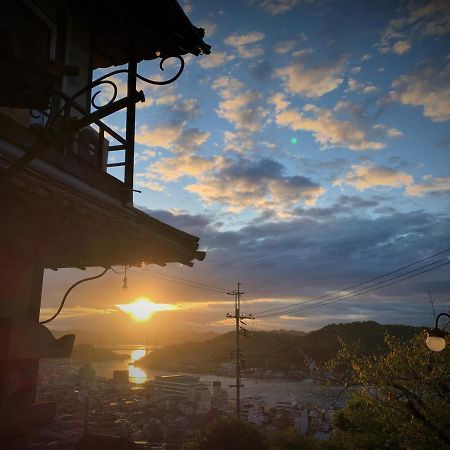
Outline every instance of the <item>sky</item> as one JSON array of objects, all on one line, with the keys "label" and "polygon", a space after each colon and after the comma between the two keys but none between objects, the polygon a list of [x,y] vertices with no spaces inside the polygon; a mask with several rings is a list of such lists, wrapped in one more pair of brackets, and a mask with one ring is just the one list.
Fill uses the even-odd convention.
[{"label": "sky", "polygon": [[[226,0],[193,0],[181,4],[193,24],[206,30],[205,41],[213,47],[210,55],[185,56],[186,67],[179,80],[165,87],[138,83],[148,99],[137,108],[135,183],[135,206],[164,221],[200,237],[201,248],[207,251],[207,258],[192,268],[181,266],[135,268],[128,272],[128,289],[122,289],[122,275],[111,273],[99,280],[76,288],[54,328],[102,329],[139,326],[157,330],[170,328],[225,332],[233,328],[225,313],[233,311],[233,298],[225,294],[242,282],[244,312],[256,315],[261,311],[296,304],[360,283],[450,248],[450,2],[445,1]],[[431,326],[433,318],[430,295],[438,312],[450,309],[449,265],[379,290],[310,309],[259,319],[250,325],[256,329],[315,329],[329,323],[362,320]],[[42,311],[44,316],[55,308],[70,283],[101,269],[46,271]],[[177,309],[155,313],[147,324],[135,324],[115,306],[145,296],[158,303],[177,305]],[[177,72],[177,60],[167,60],[163,74],[155,62],[140,62],[138,73],[157,80]],[[107,122],[119,131],[123,128],[124,113],[118,113]],[[450,261],[450,251],[425,262]],[[115,77],[121,93],[125,91],[125,80]]]}]

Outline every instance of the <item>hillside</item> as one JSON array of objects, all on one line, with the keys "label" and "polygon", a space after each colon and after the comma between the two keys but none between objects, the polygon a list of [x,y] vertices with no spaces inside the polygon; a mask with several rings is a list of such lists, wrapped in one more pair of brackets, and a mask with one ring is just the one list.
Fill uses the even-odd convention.
[{"label": "hillside", "polygon": [[118,354],[113,351],[106,348],[100,347],[96,347],[92,345],[88,344],[79,344],[74,346],[71,357],[76,360],[83,363],[90,362],[98,362],[105,361],[122,360],[129,359],[129,354]]},{"label": "hillside", "polygon": [[[318,362],[322,363],[334,357],[339,347],[339,338],[348,343],[359,343],[361,351],[368,353],[382,352],[385,348],[384,339],[385,333],[405,340],[410,338],[421,330],[421,328],[399,325],[382,325],[372,321],[368,322],[356,322],[344,324],[332,324],[318,330],[303,335],[274,331],[260,331],[247,338],[241,338],[246,368],[261,368],[275,370],[297,370],[304,369],[306,365],[305,356]],[[217,371],[221,363],[231,362],[235,343],[235,335],[233,331],[203,342],[191,342],[168,346],[153,352],[147,357],[141,360],[140,364],[156,369],[213,373]]]},{"label": "hillside", "polygon": [[211,331],[198,332],[186,330],[166,330],[156,332],[150,328],[146,329],[138,326],[137,330],[133,329],[116,330],[112,334],[110,330],[101,331],[83,330],[65,330],[51,329],[52,333],[58,338],[67,334],[76,334],[75,344],[89,344],[101,346],[134,345],[144,345],[148,339],[149,345],[170,345],[193,341],[197,342],[211,339],[219,334]]}]

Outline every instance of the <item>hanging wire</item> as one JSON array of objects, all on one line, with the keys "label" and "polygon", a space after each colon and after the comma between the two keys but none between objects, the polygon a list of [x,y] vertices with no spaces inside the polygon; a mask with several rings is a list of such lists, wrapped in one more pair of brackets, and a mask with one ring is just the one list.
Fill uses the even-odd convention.
[{"label": "hanging wire", "polygon": [[52,321],[59,315],[63,308],[69,294],[76,286],[85,282],[97,279],[105,275],[110,269],[110,267],[107,267],[99,274],[95,276],[89,277],[82,279],[71,285],[64,295],[60,305],[58,309],[53,316],[52,316],[48,319],[39,322],[39,324],[44,324],[48,323]]},{"label": "hanging wire", "polygon": [[123,284],[122,288],[125,289],[129,288],[128,287],[127,280],[127,265],[124,266],[124,270],[123,274],[124,272]]}]

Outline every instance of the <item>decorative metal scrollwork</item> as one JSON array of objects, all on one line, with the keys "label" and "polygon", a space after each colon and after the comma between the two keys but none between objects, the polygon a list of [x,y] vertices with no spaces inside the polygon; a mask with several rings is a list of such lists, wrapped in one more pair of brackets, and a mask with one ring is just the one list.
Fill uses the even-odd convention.
[{"label": "decorative metal scrollwork", "polygon": [[[96,101],[97,96],[101,94],[102,90],[100,89],[93,94],[91,100],[91,104],[93,108],[98,109],[112,103],[116,100],[118,93],[118,88],[115,82],[109,79],[112,76],[120,74],[128,74],[128,76],[134,76],[140,80],[153,85],[167,85],[177,80],[183,72],[185,64],[184,59],[180,56],[172,56],[180,61],[180,66],[177,72],[174,76],[167,80],[157,81],[159,80],[152,80],[139,74],[131,74],[128,69],[122,69],[116,70],[102,76],[89,84],[75,94],[72,98],[73,101],[79,96],[88,91],[98,86],[104,85],[106,84],[112,87],[113,91],[108,101],[102,105],[97,104]],[[173,58],[171,57],[161,59],[159,66],[161,71],[164,71],[164,64],[167,59]]]},{"label": "decorative metal scrollwork", "polygon": [[[74,105],[77,98],[86,93],[91,91],[98,86],[100,89],[93,93],[90,101],[92,106],[95,110],[99,110],[115,102],[119,93],[119,89],[115,81],[110,79],[113,75],[126,74],[130,77],[133,76],[142,81],[157,86],[167,85],[177,80],[183,72],[185,64],[184,60],[180,55],[162,58],[159,64],[160,70],[164,72],[164,63],[171,58],[179,59],[180,65],[176,74],[169,79],[165,80],[153,80],[145,77],[139,74],[133,74],[127,69],[122,69],[116,70],[104,75],[88,84],[74,94],[70,98],[55,90],[55,94],[51,99],[45,111],[30,110],[30,115],[36,119],[43,117],[43,128],[49,128],[55,119],[62,114],[69,114],[70,108]],[[107,85],[113,90],[108,95],[108,101],[102,104],[97,103],[98,96],[102,94],[104,86]],[[60,102],[61,98],[63,101],[63,106]]]}]

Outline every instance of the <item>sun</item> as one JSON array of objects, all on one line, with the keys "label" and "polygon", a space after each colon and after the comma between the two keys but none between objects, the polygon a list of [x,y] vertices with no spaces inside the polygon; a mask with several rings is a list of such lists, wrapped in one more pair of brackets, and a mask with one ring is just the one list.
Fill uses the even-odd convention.
[{"label": "sun", "polygon": [[142,322],[150,319],[152,315],[156,312],[163,311],[168,311],[177,309],[176,305],[166,304],[160,304],[152,302],[148,298],[144,297],[139,297],[134,302],[127,304],[117,304],[116,306],[122,311],[130,315],[134,320],[138,322]]}]

